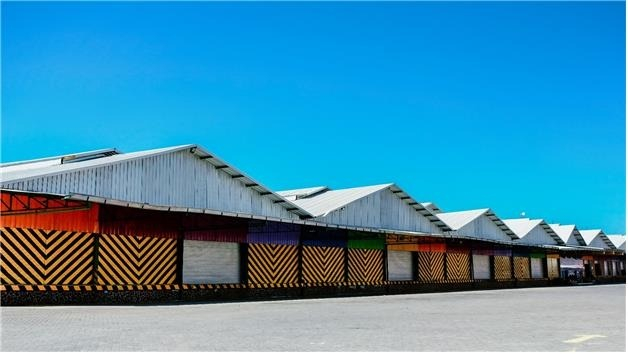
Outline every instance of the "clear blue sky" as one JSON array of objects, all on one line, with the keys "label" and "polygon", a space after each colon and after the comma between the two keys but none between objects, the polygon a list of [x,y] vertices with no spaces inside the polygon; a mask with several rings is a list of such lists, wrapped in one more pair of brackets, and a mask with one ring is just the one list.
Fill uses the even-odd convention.
[{"label": "clear blue sky", "polygon": [[447,211],[490,207],[502,218],[518,217],[523,210],[530,217],[588,228],[602,228],[608,233],[625,233],[625,3],[310,3],[306,4],[216,3],[2,3],[2,162],[110,147],[130,151],[188,143],[199,143],[275,190],[326,184],[335,189],[394,181],[420,201],[432,200]]}]

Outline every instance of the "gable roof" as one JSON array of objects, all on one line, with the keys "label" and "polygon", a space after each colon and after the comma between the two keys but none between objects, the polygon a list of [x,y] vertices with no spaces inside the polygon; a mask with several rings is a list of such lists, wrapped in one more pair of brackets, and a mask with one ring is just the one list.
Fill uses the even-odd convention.
[{"label": "gable roof", "polygon": [[536,226],[541,226],[546,233],[555,240],[558,245],[564,245],[563,241],[552,229],[543,219],[517,218],[519,219],[505,219],[501,220],[521,239],[530,233]]},{"label": "gable roof", "polygon": [[592,229],[588,230],[580,230],[580,232],[587,245],[590,245],[595,238],[598,237],[611,249],[615,249],[617,248],[601,229]]},{"label": "gable roof", "polygon": [[439,218],[449,226],[453,230],[458,230],[484,215],[490,219],[496,226],[513,239],[517,238],[516,234],[499,218],[495,214],[492,210],[488,208],[480,209],[462,211],[442,213],[435,214]]},{"label": "gable roof", "polygon": [[607,235],[607,238],[614,244],[617,249],[620,249],[625,250],[626,241],[626,237],[625,235],[621,235],[617,234],[619,235]]},{"label": "gable roof", "polygon": [[[324,190],[313,193],[309,196],[294,200],[293,203],[305,210],[315,217],[323,217],[351,203],[367,196],[385,189],[389,189],[398,197],[417,211],[421,215],[425,217],[444,231],[452,231],[447,225],[422,205],[416,201],[394,183],[383,184],[334,190],[325,187]],[[278,194],[285,195],[295,194],[293,189],[288,191],[279,191]],[[301,189],[295,191],[311,191],[321,187],[314,187]]]},{"label": "gable roof", "polygon": [[312,196],[312,195],[327,191],[330,189],[325,186],[319,186],[317,187],[313,187],[297,189],[280,191],[276,192],[278,194],[289,200],[293,200],[305,198]]},{"label": "gable roof", "polygon": [[86,170],[93,168],[116,164],[116,163],[187,150],[202,160],[212,165],[218,170],[240,181],[244,187],[257,191],[262,197],[270,199],[274,204],[279,204],[289,212],[304,217],[311,217],[311,214],[262,185],[228,163],[198,145],[188,144],[184,145],[127,153],[122,153],[115,149],[106,149],[40,159],[8,163],[0,165],[0,181],[3,187],[8,184],[43,177],[62,174],[62,173]]},{"label": "gable roof", "polygon": [[581,246],[586,246],[587,244],[583,238],[580,232],[576,227],[576,225],[568,225],[552,224],[548,224],[552,229],[566,244],[571,236],[573,235],[574,237]]},{"label": "gable roof", "polygon": [[421,202],[420,204],[428,210],[434,214],[437,214],[443,212],[434,202]]}]

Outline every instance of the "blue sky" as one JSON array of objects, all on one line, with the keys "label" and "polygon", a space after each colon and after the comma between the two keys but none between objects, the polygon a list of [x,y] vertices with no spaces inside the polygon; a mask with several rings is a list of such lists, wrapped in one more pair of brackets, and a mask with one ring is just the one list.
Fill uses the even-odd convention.
[{"label": "blue sky", "polygon": [[334,189],[395,181],[418,200],[431,200],[447,211],[489,207],[503,218],[518,217],[524,210],[527,216],[587,228],[602,228],[608,233],[625,233],[625,4],[621,2],[595,3],[271,3],[2,3],[2,162],[110,147],[130,151],[188,143],[199,143],[275,190],[326,184]]}]

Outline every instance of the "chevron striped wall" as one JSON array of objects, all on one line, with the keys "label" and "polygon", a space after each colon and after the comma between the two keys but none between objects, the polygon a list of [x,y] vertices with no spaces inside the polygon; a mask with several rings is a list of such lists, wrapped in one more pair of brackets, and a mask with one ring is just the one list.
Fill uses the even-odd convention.
[{"label": "chevron striped wall", "polygon": [[383,251],[374,249],[348,249],[348,263],[349,271],[348,273],[349,281],[354,282],[380,282],[384,280],[383,255]]},{"label": "chevron striped wall", "polygon": [[93,276],[93,248],[94,236],[90,233],[47,230],[23,228],[0,228],[0,279],[3,284],[78,285],[91,284]]},{"label": "chevron striped wall", "polygon": [[294,284],[299,282],[298,263],[298,247],[289,245],[261,244],[249,244],[248,249],[248,282],[251,284]]},{"label": "chevron striped wall", "polygon": [[345,281],[344,266],[344,248],[334,247],[303,246],[302,251],[302,279],[304,283],[328,283],[341,282]]},{"label": "chevron striped wall", "polygon": [[104,234],[99,236],[99,251],[97,275],[97,283],[102,285],[125,284],[171,284],[175,282],[176,274],[176,240],[164,238],[127,236],[121,235],[108,235]]},{"label": "chevron striped wall", "polygon": [[527,257],[514,257],[514,275],[516,279],[529,279],[530,277],[530,259]]},{"label": "chevron striped wall", "polygon": [[425,282],[441,282],[445,280],[445,254],[441,252],[418,252],[418,277],[420,281]]},{"label": "chevron striped wall", "polygon": [[511,272],[511,268],[510,257],[506,256],[494,256],[494,273],[495,279],[500,280],[507,280],[512,278]]},{"label": "chevron striped wall", "polygon": [[447,280],[471,280],[470,255],[467,253],[447,253],[446,256]]}]

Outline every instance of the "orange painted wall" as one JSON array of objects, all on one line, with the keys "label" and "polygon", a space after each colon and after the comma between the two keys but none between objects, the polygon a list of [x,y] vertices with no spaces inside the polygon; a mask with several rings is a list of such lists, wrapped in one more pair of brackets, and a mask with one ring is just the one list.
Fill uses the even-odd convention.
[{"label": "orange painted wall", "polygon": [[93,204],[87,209],[50,212],[29,213],[9,215],[0,215],[0,226],[4,227],[35,228],[49,230],[61,230],[83,232],[99,232],[99,204]]}]

